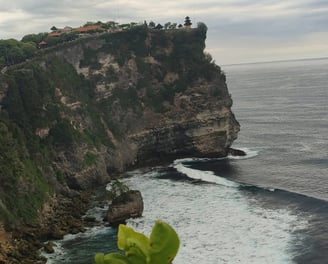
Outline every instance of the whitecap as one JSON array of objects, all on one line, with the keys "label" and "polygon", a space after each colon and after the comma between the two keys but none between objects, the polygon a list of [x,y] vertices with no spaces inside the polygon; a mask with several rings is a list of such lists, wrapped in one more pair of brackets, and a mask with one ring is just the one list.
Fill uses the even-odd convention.
[{"label": "whitecap", "polygon": [[195,180],[200,180],[206,182],[213,183],[229,187],[238,187],[241,185],[237,183],[224,178],[216,175],[211,171],[202,171],[190,168],[189,168],[181,162],[186,160],[178,160],[174,162],[174,166],[173,167],[179,172],[184,174],[188,177]]},{"label": "whitecap", "polygon": [[300,142],[299,145],[300,145],[299,147],[299,151],[306,152],[308,152],[312,150],[311,146],[310,145],[303,142]]},{"label": "whitecap", "polygon": [[[173,263],[177,264],[190,263],[190,264],[203,263],[215,264],[220,263],[265,263],[277,264],[292,263],[295,255],[293,246],[296,238],[299,243],[301,238],[295,236],[294,232],[307,227],[307,221],[301,218],[293,212],[287,209],[272,210],[267,208],[263,208],[257,198],[246,197],[240,189],[215,184],[209,185],[195,185],[188,182],[174,181],[152,177],[145,175],[139,175],[125,180],[126,184],[141,191],[144,199],[144,209],[143,217],[129,220],[127,224],[148,235],[154,223],[158,219],[168,222],[175,228],[181,239],[181,244],[179,252]],[[185,167],[180,163],[176,163],[177,169],[190,175],[198,173],[204,177],[217,177],[211,173],[199,171]]]}]

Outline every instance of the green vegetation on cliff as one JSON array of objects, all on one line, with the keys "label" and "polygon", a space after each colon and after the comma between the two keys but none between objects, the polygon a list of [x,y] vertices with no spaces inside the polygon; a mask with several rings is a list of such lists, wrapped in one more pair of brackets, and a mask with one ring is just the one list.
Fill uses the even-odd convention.
[{"label": "green vegetation on cliff", "polygon": [[0,207],[0,220],[4,221],[7,224],[13,225],[20,222],[22,220],[30,221],[36,218],[38,209],[42,206],[45,200],[53,190],[51,186],[44,177],[38,166],[38,161],[32,158],[25,147],[26,141],[18,128],[13,124],[8,127],[5,121],[0,121],[0,180],[1,184],[0,189],[1,194]]},{"label": "green vegetation on cliff", "polygon": [[[98,36],[83,38],[40,51],[28,61],[11,66],[0,74],[0,219],[10,224],[33,221],[42,208],[43,203],[57,192],[65,188],[84,189],[109,181],[111,172],[121,171],[137,163],[142,164],[140,157],[147,157],[143,152],[143,145],[156,144],[165,137],[170,138],[172,133],[177,133],[180,137],[172,141],[182,147],[184,140],[188,141],[185,145],[193,152],[196,148],[189,142],[196,142],[178,131],[180,125],[173,129],[165,128],[163,134],[158,133],[147,140],[136,140],[136,135],[147,135],[169,120],[176,123],[201,108],[190,107],[192,99],[199,103],[199,107],[204,107],[202,102],[213,100],[213,109],[217,109],[220,101],[220,107],[230,107],[231,100],[226,87],[224,75],[209,55],[204,53],[207,26],[200,22],[198,28],[193,29],[153,30],[144,25],[136,26],[127,31],[102,34]],[[151,157],[164,157],[169,150],[162,150],[158,146],[157,153]],[[29,42],[11,43],[23,49],[31,48]],[[222,146],[229,145],[228,131],[216,134],[224,134]],[[25,41],[32,41],[32,36],[26,36]],[[181,150],[181,154],[188,154],[188,150]],[[172,154],[179,153],[178,146]],[[183,97],[184,92],[189,99]]]},{"label": "green vegetation on cliff", "polygon": [[[92,92],[88,83],[79,76],[71,65],[59,58],[55,58],[47,62],[47,66],[43,67],[33,61],[21,67],[15,67],[2,77],[1,84],[6,87],[6,96],[2,99],[0,117],[1,131],[0,140],[7,143],[1,145],[1,158],[0,163],[1,191],[2,209],[7,219],[14,218],[19,222],[33,220],[46,199],[55,191],[56,181],[55,175],[59,173],[58,169],[50,166],[57,151],[71,147],[77,142],[89,142],[93,145],[95,140],[89,135],[98,133],[94,132],[81,134],[68,119],[62,118],[64,113],[69,114],[69,109],[62,105],[56,95],[56,87],[60,87],[75,98],[85,103],[92,99]],[[83,164],[89,165],[92,156],[88,155]],[[42,128],[46,131],[46,138],[42,134]]]},{"label": "green vegetation on cliff", "polygon": [[8,64],[12,64],[19,63],[33,56],[36,50],[36,45],[32,42],[21,42],[14,39],[10,39],[8,40],[0,40],[0,67],[3,65]]}]

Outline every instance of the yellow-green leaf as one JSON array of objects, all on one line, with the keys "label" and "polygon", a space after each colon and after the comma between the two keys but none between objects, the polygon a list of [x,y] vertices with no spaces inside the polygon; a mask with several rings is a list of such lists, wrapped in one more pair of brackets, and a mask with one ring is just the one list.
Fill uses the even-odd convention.
[{"label": "yellow-green leaf", "polygon": [[120,225],[119,227],[118,238],[118,245],[119,249],[124,250],[129,260],[134,260],[136,264],[141,263],[143,263],[139,261],[144,261],[144,263],[146,263],[149,250],[149,238],[144,235],[144,234],[137,232],[132,228],[124,225]]},{"label": "yellow-green leaf", "polygon": [[104,264],[133,264],[135,263],[130,262],[127,257],[121,254],[117,253],[111,253],[104,256]]},{"label": "yellow-green leaf", "polygon": [[98,264],[104,264],[104,253],[99,253],[95,255],[95,263]]},{"label": "yellow-green leaf", "polygon": [[180,243],[178,236],[174,229],[170,225],[166,223],[161,221],[157,221],[154,227],[150,236],[150,264],[167,264],[172,262],[176,255],[178,251]]}]

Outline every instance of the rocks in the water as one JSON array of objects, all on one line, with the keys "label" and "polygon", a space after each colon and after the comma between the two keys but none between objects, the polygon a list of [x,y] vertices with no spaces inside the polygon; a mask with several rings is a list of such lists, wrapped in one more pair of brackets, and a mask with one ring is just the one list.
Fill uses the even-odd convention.
[{"label": "rocks in the water", "polygon": [[133,190],[129,190],[121,195],[114,200],[113,201],[108,210],[107,217],[107,221],[108,221],[110,225],[114,225],[118,224],[123,223],[128,219],[142,216],[143,210],[143,201],[142,196],[140,191]]},{"label": "rocks in the water", "polygon": [[45,252],[49,254],[55,253],[53,252],[55,251],[54,248],[56,245],[52,242],[49,242],[45,243],[43,247]]},{"label": "rocks in the water", "polygon": [[[35,222],[36,223],[16,226],[8,235],[6,244],[0,243],[0,263],[11,263],[15,264],[24,263],[30,263],[37,264],[46,263],[47,259],[40,254],[40,249],[44,249],[45,252],[52,253],[54,249],[52,243],[47,243],[43,244],[43,242],[53,239],[62,239],[64,235],[71,233],[72,234],[85,231],[84,221],[83,221],[82,217],[90,205],[91,197],[91,193],[87,192],[72,192],[64,196],[59,195],[49,203],[46,210],[44,209],[39,219]],[[7,233],[0,227],[0,237],[2,234],[2,237]]]},{"label": "rocks in the water", "polygon": [[97,222],[96,221],[96,217],[92,216],[86,216],[83,218],[84,222],[91,223]]},{"label": "rocks in the water", "polygon": [[64,235],[66,234],[65,231],[64,231],[61,229],[57,227],[55,227],[51,230],[50,231],[48,235],[48,238],[53,239],[63,239]]},{"label": "rocks in the water", "polygon": [[238,149],[229,148],[228,153],[229,154],[233,156],[245,156],[247,155],[245,151]]}]

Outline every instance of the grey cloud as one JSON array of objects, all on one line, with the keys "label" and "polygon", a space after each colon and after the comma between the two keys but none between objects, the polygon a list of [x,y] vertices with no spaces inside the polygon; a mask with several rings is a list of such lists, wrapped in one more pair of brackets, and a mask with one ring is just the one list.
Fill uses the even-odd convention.
[{"label": "grey cloud", "polygon": [[[48,31],[52,25],[60,27],[65,25],[76,26],[82,25],[87,21],[102,21],[115,20],[121,23],[133,21],[140,22],[152,20],[157,23],[173,22],[182,23],[185,16],[189,14],[195,26],[199,21],[206,23],[209,29],[208,34],[208,47],[213,50],[218,50],[222,44],[228,51],[230,46],[244,51],[246,46],[251,51],[251,45],[259,41],[268,45],[298,41],[314,32],[322,32],[327,34],[328,16],[327,17],[328,4],[327,0],[299,0],[295,1],[277,0],[194,0],[169,1],[133,0],[44,0],[40,1],[32,0],[14,0],[6,1],[0,0],[1,7],[0,14],[0,38],[21,37],[27,34]],[[251,43],[248,47],[246,43]]]},{"label": "grey cloud", "polygon": [[308,1],[299,3],[299,5],[304,6],[302,7],[313,8],[327,8],[328,6],[328,2],[325,0],[310,0]]}]

